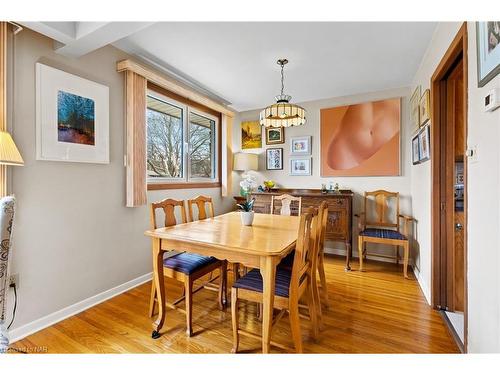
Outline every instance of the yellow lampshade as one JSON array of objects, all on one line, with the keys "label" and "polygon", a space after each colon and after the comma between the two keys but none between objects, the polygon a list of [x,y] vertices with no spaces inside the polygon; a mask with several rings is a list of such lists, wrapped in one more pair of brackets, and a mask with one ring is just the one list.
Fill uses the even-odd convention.
[{"label": "yellow lampshade", "polygon": [[234,154],[233,167],[234,171],[241,171],[258,170],[258,155],[251,153],[241,153],[243,152]]},{"label": "yellow lampshade", "polygon": [[0,164],[9,165],[19,166],[23,166],[24,162],[10,134],[4,131],[0,131]]}]

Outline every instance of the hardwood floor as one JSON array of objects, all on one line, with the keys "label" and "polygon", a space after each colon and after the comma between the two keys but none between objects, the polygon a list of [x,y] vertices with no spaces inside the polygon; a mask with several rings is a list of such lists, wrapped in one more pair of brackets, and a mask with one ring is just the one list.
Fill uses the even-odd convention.
[{"label": "hardwood floor", "polygon": [[[360,273],[355,266],[351,272],[344,272],[344,258],[327,256],[325,262],[331,308],[324,311],[324,328],[317,343],[311,339],[308,321],[303,321],[302,326],[305,353],[460,353],[439,314],[429,307],[412,273],[409,280],[403,279],[401,266],[371,261],[366,262],[366,272]],[[203,290],[195,294],[193,314],[193,337],[189,338],[185,335],[185,315],[178,311],[168,309],[166,323],[158,340],[151,339],[151,319],[147,316],[151,283],[147,283],[12,344],[14,348],[30,352],[67,353],[229,353],[232,345],[231,315],[230,308],[220,312],[217,302],[217,293]],[[240,323],[244,329],[260,334],[260,323],[257,318],[257,308],[256,304],[241,302],[240,307]],[[286,315],[273,330],[273,340],[291,346],[291,336],[288,318]],[[242,336],[240,346],[241,352],[260,352],[260,341]],[[172,300],[181,294],[181,286],[168,283],[167,288],[167,299]],[[279,353],[283,350],[273,347],[271,351]]]}]

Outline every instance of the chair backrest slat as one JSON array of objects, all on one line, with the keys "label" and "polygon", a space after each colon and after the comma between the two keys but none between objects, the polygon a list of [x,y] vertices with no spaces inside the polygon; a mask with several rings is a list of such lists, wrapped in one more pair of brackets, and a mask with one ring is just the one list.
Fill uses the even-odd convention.
[{"label": "chair backrest slat", "polygon": [[[383,190],[375,190],[377,191],[365,192],[364,201],[365,225],[370,226],[394,228],[399,228],[399,192],[391,192]],[[396,204],[395,210],[393,211],[394,215],[390,215],[389,205],[391,200],[395,200]],[[373,206],[373,212],[374,216],[370,217],[368,212],[370,204]]]},{"label": "chair backrest slat", "polygon": [[[214,210],[213,201],[211,197],[205,196],[200,195],[193,199],[187,200],[188,204],[189,220],[194,222],[193,206],[196,206],[198,211],[198,220],[203,220],[209,218],[214,218]],[[206,210],[208,205],[208,211]]]},{"label": "chair backrest slat", "polygon": [[172,226],[177,224],[177,220],[175,214],[175,209],[178,207],[180,211],[181,220],[182,224],[187,222],[185,207],[184,201],[167,198],[159,202],[152,203],[150,206],[150,213],[151,229],[157,229],[158,227],[156,217],[156,213],[158,209],[162,209],[164,214],[164,226],[167,227]]},{"label": "chair backrest slat", "polygon": [[324,247],[328,217],[328,205],[326,201],[322,201],[322,202],[319,207],[319,215],[320,213],[319,222],[319,229],[318,227],[319,232],[318,251],[318,255],[322,255],[324,251]]},{"label": "chair backrest slat", "polygon": [[299,287],[304,282],[308,282],[304,276],[307,272],[312,272],[314,266],[317,259],[317,253],[319,242],[319,224],[322,219],[317,208],[310,208],[300,216],[300,221],[294,259],[292,269],[290,288],[290,296],[297,296]]},{"label": "chair backrest slat", "polygon": [[302,200],[301,202],[302,197],[295,197],[288,194],[284,194],[279,196],[271,196],[271,204],[270,213],[275,215],[276,208],[279,209],[278,214],[285,216],[292,216],[292,205],[297,206],[297,216],[301,216]]}]

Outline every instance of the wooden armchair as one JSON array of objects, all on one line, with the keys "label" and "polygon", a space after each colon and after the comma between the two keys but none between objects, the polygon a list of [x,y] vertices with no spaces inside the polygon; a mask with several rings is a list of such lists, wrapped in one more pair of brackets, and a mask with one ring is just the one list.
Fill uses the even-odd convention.
[{"label": "wooden armchair", "polygon": [[302,197],[295,197],[288,194],[284,194],[279,196],[272,196],[271,200],[270,213],[273,214],[292,216],[296,212],[295,216],[301,216],[302,201]]},{"label": "wooden armchair", "polygon": [[[184,283],[184,295],[172,303],[167,303],[168,307],[180,310],[186,314],[187,333],[188,337],[192,335],[192,304],[193,294],[205,286],[203,285],[194,290],[193,289],[194,282],[204,276],[212,273],[215,269],[220,269],[220,275],[218,293],[219,306],[222,311],[226,301],[226,274],[227,262],[218,260],[213,257],[207,257],[192,253],[173,251],[168,252],[163,262],[164,268],[164,276]],[[164,200],[150,205],[150,216],[152,229],[157,229],[156,211],[162,209],[165,217],[164,227],[169,227],[177,224],[175,213],[176,209],[180,210],[181,223],[187,223],[184,201],[169,199]],[[150,316],[153,316],[156,302],[156,292],[155,285],[153,282],[152,286],[150,302]],[[176,306],[185,299],[185,310],[181,310]]]},{"label": "wooden armchair", "polygon": [[[366,249],[366,243],[388,244],[396,247],[396,253],[395,255],[396,263],[399,263],[399,246],[402,246],[404,250],[404,277],[408,279],[407,270],[410,249],[409,242],[409,226],[413,219],[408,216],[400,214],[399,197],[399,192],[390,192],[383,190],[376,190],[378,191],[365,192],[364,201],[364,211],[356,216],[359,219],[358,224],[359,230],[358,247],[360,271],[363,271],[363,261],[367,254]],[[389,201],[395,201],[396,204],[392,216],[389,208]],[[370,203],[374,207],[373,212],[368,211]],[[403,219],[404,225],[400,224]]]}]

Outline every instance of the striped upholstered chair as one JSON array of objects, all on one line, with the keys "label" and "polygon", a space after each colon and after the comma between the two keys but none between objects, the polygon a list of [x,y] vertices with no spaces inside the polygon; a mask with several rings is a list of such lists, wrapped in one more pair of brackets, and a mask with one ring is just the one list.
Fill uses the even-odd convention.
[{"label": "striped upholstered chair", "polygon": [[[185,307],[187,330],[187,336],[192,336],[192,313],[193,285],[195,281],[218,269],[220,270],[219,278],[218,297],[220,310],[223,310],[226,300],[226,276],[227,262],[218,260],[213,257],[202,256],[197,254],[184,252],[173,250],[166,253],[164,260],[164,275],[168,277],[184,283],[184,295],[172,303],[166,303],[167,306],[178,309],[177,304],[185,300]],[[187,223],[186,212],[184,202],[172,199],[164,199],[166,200],[151,204],[150,211],[151,223],[152,229],[158,229],[157,222],[156,211],[161,209],[164,213],[165,219],[165,228],[177,224],[175,213],[176,207],[180,213],[181,223]],[[150,316],[154,316],[155,305],[157,301],[155,286],[153,282],[152,286],[150,304]]]},{"label": "striped upholstered chair", "polygon": [[[408,216],[400,214],[399,207],[399,193],[382,190],[365,192],[364,201],[364,211],[358,215],[354,215],[359,218],[359,226],[358,249],[359,255],[360,271],[363,271],[363,261],[367,254],[366,249],[366,243],[386,244],[395,246],[396,253],[395,255],[396,263],[399,263],[399,246],[403,247],[404,251],[404,277],[408,279],[407,270],[410,248],[409,243],[408,228],[413,219]],[[395,207],[389,207],[389,201],[395,201]],[[401,227],[401,219],[405,221]],[[368,208],[373,208],[372,212]]]}]

